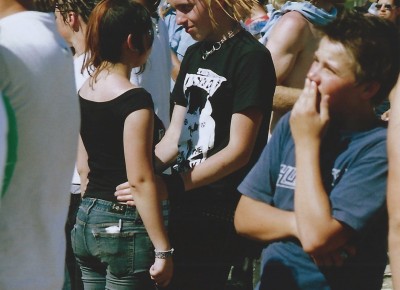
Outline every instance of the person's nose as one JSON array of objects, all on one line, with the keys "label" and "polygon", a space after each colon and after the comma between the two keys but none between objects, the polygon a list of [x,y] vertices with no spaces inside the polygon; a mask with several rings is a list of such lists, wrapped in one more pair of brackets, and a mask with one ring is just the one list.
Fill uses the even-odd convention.
[{"label": "person's nose", "polygon": [[177,25],[182,25],[186,22],[186,18],[185,14],[181,12],[178,9],[176,12],[176,21]]},{"label": "person's nose", "polygon": [[307,78],[308,78],[312,81],[316,82],[318,84],[320,79],[319,77],[319,73],[321,69],[321,68],[319,64],[314,62],[311,66],[309,72],[307,74]]}]

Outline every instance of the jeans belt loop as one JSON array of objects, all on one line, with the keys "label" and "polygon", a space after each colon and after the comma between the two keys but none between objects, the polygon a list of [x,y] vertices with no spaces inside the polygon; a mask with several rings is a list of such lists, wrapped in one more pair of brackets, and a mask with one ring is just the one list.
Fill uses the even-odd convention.
[{"label": "jeans belt loop", "polygon": [[89,214],[92,208],[93,208],[97,201],[97,199],[90,199],[91,204],[87,207],[86,214]]}]

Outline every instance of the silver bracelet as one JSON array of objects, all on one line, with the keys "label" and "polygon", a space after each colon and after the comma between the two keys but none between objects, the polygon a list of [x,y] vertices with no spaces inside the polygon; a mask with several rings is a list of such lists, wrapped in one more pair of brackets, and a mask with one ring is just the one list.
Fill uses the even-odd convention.
[{"label": "silver bracelet", "polygon": [[174,250],[172,247],[170,250],[164,251],[159,251],[155,249],[154,251],[155,253],[155,258],[162,259],[167,259],[168,257],[172,257]]}]

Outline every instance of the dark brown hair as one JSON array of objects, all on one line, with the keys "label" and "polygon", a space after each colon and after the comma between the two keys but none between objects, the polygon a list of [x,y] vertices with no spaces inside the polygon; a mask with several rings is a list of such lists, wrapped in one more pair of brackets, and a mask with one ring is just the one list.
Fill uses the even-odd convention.
[{"label": "dark brown hair", "polygon": [[90,73],[92,69],[97,69],[93,75],[94,80],[99,72],[109,64],[114,64],[121,61],[121,50],[123,42],[127,39],[128,35],[132,34],[132,45],[141,53],[145,52],[151,47],[154,37],[153,26],[149,11],[141,5],[133,1],[127,0],[102,0],[95,8],[90,16],[87,28],[86,41],[86,54],[83,69],[85,69]]},{"label": "dark brown hair", "polygon": [[369,16],[353,11],[344,11],[336,20],[321,29],[330,41],[340,42],[354,57],[356,68],[355,74],[358,83],[362,83],[374,81],[378,82],[381,86],[378,92],[372,99],[373,104],[377,105],[387,97],[397,80],[399,72],[400,62],[400,48],[399,33],[397,27],[391,22],[380,17],[373,16]]}]

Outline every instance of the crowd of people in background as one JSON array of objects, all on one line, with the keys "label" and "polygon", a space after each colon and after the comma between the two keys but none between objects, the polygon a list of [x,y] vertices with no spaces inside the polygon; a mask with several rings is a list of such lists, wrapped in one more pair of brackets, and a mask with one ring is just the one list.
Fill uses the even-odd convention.
[{"label": "crowd of people in background", "polygon": [[[320,289],[327,290],[380,290],[386,265],[390,262],[394,289],[400,289],[400,46],[399,29],[400,1],[381,0],[351,9],[341,0],[290,1],[232,0],[2,0],[0,7],[0,289],[87,290],[101,289],[232,290]],[[254,260],[260,260],[258,273],[253,270]]]}]

